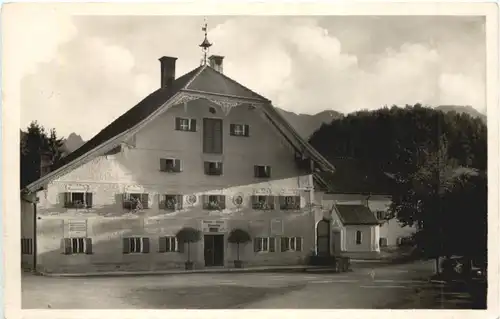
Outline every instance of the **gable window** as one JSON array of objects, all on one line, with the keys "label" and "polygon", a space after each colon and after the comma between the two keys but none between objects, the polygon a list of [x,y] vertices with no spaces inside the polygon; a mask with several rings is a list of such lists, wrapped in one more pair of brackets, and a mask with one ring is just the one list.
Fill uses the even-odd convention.
[{"label": "gable window", "polygon": [[275,252],[275,238],[273,237],[255,237],[254,240],[254,252]]},{"label": "gable window", "polygon": [[204,118],[203,121],[203,152],[205,153],[218,154],[222,154],[223,150],[223,134],[222,119]]},{"label": "gable window", "polygon": [[67,192],[65,193],[64,194],[64,207],[67,208],[91,208],[92,206],[92,199],[93,201],[92,195],[94,194],[87,192]]},{"label": "gable window", "polygon": [[280,205],[280,209],[283,210],[289,210],[300,209],[300,196],[280,196],[279,199]]},{"label": "gable window", "polygon": [[249,125],[243,124],[230,124],[230,135],[233,136],[241,136],[248,137],[249,135]]},{"label": "gable window", "polygon": [[282,252],[289,251],[302,251],[302,237],[281,237],[281,250]]},{"label": "gable window", "polygon": [[203,195],[203,208],[206,210],[218,210],[225,209],[225,195]]},{"label": "gable window", "polygon": [[165,194],[167,195],[162,195],[162,197],[159,202],[160,208],[161,209],[165,210],[174,211],[182,209],[183,199],[183,195],[179,195]]},{"label": "gable window", "polygon": [[252,208],[258,210],[270,210],[274,209],[274,196],[264,195],[253,195],[252,198]]},{"label": "gable window", "polygon": [[161,158],[160,161],[160,171],[165,172],[181,172],[181,162],[179,159],[167,158]]},{"label": "gable window", "polygon": [[260,178],[270,178],[271,176],[271,167],[269,166],[254,165],[254,176]]},{"label": "gable window", "polygon": [[169,252],[179,252],[179,247],[177,238],[174,236],[167,236],[163,237],[159,237],[159,251],[160,253]]},{"label": "gable window", "polygon": [[31,238],[22,238],[21,241],[21,253],[27,255],[32,255],[33,253],[33,239]]},{"label": "gable window", "polygon": [[222,175],[223,171],[223,166],[222,162],[213,162],[206,161],[204,164],[205,174],[208,175]]},{"label": "gable window", "polygon": [[181,118],[176,118],[176,130],[183,131],[187,131],[196,132],[196,121],[195,119]]},{"label": "gable window", "polygon": [[123,208],[135,210],[136,209],[140,210],[141,209],[148,209],[149,199],[149,194],[145,193],[128,193],[124,194],[123,204]]},{"label": "gable window", "polygon": [[63,244],[64,254],[68,255],[73,254],[92,254],[92,242],[91,238],[86,238],[80,237],[78,238],[64,238],[63,240]]},{"label": "gable window", "polygon": [[126,237],[128,238],[123,238],[123,254],[138,253],[149,253],[150,247],[150,243],[149,238],[145,237]]},{"label": "gable window", "polygon": [[359,245],[362,243],[362,232],[358,230],[357,232],[356,230],[356,244]]}]

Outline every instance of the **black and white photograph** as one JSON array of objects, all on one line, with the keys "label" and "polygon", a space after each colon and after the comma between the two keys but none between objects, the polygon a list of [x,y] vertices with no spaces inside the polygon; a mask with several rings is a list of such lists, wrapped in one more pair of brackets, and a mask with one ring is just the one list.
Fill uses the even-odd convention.
[{"label": "black and white photograph", "polygon": [[458,14],[406,10],[405,14],[330,11],[249,14],[253,5],[236,13],[197,10],[195,14],[169,12],[167,3],[158,11],[114,14],[111,3],[102,13],[97,5],[90,11],[69,10],[74,4],[6,4],[3,9],[4,113],[10,113],[7,138],[16,154],[3,161],[3,170],[17,179],[2,186],[13,194],[3,218],[19,220],[4,229],[9,239],[3,245],[13,256],[5,270],[18,273],[8,288],[20,291],[20,310],[134,310],[287,309],[289,317],[298,309],[437,310],[474,310],[490,316],[498,310],[498,187],[498,163],[490,154],[498,155],[498,129],[497,97],[498,71],[498,47],[497,7],[484,4]]}]

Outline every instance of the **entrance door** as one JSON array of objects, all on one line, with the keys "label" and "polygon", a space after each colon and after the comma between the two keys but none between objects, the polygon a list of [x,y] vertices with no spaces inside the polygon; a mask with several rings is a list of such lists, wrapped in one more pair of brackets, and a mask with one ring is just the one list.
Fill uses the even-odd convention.
[{"label": "entrance door", "polygon": [[322,220],[318,222],[317,227],[317,255],[320,256],[330,256],[330,222],[327,220]]},{"label": "entrance door", "polygon": [[204,252],[205,266],[224,266],[224,235],[204,235]]}]

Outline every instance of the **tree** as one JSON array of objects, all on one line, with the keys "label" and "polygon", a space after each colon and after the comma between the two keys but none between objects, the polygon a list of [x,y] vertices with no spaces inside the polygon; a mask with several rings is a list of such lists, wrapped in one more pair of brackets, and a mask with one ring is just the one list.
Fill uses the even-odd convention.
[{"label": "tree", "polygon": [[199,230],[189,227],[184,227],[177,232],[176,236],[178,241],[180,245],[183,245],[187,243],[188,247],[188,259],[186,263],[186,269],[191,269],[193,264],[190,259],[190,244],[193,243],[197,242],[201,240],[201,233]]},{"label": "tree", "polygon": [[241,267],[239,250],[240,246],[240,244],[243,244],[251,241],[251,237],[250,236],[245,230],[239,229],[233,229],[230,233],[228,238],[228,242],[237,244],[237,259],[235,262],[235,266],[237,267]]},{"label": "tree", "polygon": [[32,121],[25,132],[21,131],[20,156],[21,154],[21,188],[36,180],[41,177],[41,155],[48,155],[51,163],[53,163],[61,158],[61,148],[63,144],[63,139],[58,138],[55,129],[51,129],[48,134],[43,126],[36,121]]}]

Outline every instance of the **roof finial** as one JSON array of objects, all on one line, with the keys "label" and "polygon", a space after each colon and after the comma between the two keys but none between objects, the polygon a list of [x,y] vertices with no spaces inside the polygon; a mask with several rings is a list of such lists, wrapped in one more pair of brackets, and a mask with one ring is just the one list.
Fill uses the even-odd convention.
[{"label": "roof finial", "polygon": [[202,31],[204,31],[204,38],[203,42],[199,45],[202,49],[203,54],[203,58],[201,62],[202,65],[206,65],[208,61],[207,59],[209,48],[213,45],[208,41],[207,34],[207,20],[205,17],[204,22],[205,22],[203,28],[202,26]]}]

